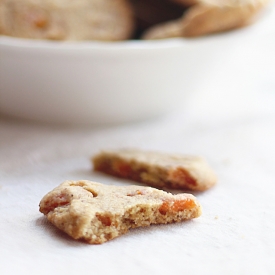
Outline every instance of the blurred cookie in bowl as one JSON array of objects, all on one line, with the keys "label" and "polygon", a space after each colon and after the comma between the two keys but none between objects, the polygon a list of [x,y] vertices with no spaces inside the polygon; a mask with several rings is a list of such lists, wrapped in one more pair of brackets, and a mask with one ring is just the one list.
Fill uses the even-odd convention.
[{"label": "blurred cookie in bowl", "polygon": [[112,41],[129,39],[132,35],[134,27],[134,19],[131,7],[128,0],[79,0],[75,1],[59,0],[0,0],[0,34],[14,37],[40,39],[63,40],[91,40]]},{"label": "blurred cookie in bowl", "polygon": [[[270,1],[268,0],[202,0],[192,1],[190,0],[190,4],[193,4],[181,18],[153,26],[147,30],[143,36],[144,39],[160,39],[176,37],[194,37],[206,35],[214,33],[222,32],[243,27],[253,22],[256,18],[258,14]],[[189,1],[187,0],[171,0],[184,5]]]}]

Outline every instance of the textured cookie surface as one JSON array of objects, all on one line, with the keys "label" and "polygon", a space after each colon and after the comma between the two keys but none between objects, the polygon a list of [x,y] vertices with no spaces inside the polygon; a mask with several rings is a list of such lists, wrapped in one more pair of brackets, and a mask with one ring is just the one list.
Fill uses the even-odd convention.
[{"label": "textured cookie surface", "polygon": [[132,35],[134,22],[132,10],[127,0],[79,0],[75,1],[57,0],[0,0],[0,34],[18,37],[38,39],[71,40],[105,40],[109,41],[129,39]]},{"label": "textured cookie surface", "polygon": [[[259,11],[268,4],[269,0],[200,0],[185,13],[182,18],[154,26],[148,30],[144,35],[144,39],[159,39],[177,37],[195,37],[214,33],[227,31],[233,29],[240,28],[249,24],[254,20]],[[177,1],[181,3],[181,0]]]},{"label": "textured cookie surface", "polygon": [[103,151],[92,158],[94,170],[121,177],[130,179],[148,184],[148,185],[160,188],[167,187],[167,188],[186,189],[201,191],[208,189],[216,183],[217,179],[213,171],[206,162],[205,160],[199,157],[191,156],[187,156],[172,154],[131,149],[120,149],[122,150]]},{"label": "textured cookie surface", "polygon": [[195,197],[189,194],[181,194],[173,195],[169,193],[149,187],[133,186],[111,186],[89,181],[67,181],[62,184],[44,196],[40,203],[40,212],[46,215],[49,221],[75,239],[82,239],[89,243],[100,244],[126,233],[128,229],[153,224],[162,224],[182,221],[198,217],[201,213],[201,208]]}]

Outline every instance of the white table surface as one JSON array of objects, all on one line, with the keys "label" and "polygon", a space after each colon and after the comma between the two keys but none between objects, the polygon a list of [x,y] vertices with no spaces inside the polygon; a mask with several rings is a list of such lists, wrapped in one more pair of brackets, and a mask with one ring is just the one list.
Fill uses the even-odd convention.
[{"label": "white table surface", "polygon": [[[247,56],[242,56],[243,49],[233,49],[224,55],[222,63],[217,60],[194,92],[182,105],[182,109],[156,119],[137,123],[97,128],[72,128],[37,124],[0,117],[0,274],[170,274],[275,274],[275,71],[275,37],[266,32],[259,38],[255,36],[255,44],[247,48]],[[42,196],[67,179],[86,179],[109,184],[129,185],[134,183],[106,176],[92,171],[89,158],[103,148],[135,147],[153,150],[200,155],[205,157],[216,172],[219,179],[215,187],[203,193],[195,193],[203,207],[203,213],[201,217],[192,221],[175,224],[155,226],[132,230],[123,236],[101,245],[91,245],[73,240],[47,222],[37,208]],[[243,66],[235,65],[234,59],[243,58]]]}]

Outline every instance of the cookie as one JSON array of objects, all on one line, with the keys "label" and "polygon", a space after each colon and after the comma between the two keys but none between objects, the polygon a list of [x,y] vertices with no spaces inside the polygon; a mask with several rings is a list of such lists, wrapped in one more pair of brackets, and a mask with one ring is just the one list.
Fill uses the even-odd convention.
[{"label": "cookie", "polygon": [[0,0],[0,34],[11,36],[24,38],[62,40],[96,40],[111,41],[129,39],[132,35],[134,28],[134,20],[131,7],[127,0],[79,0],[75,1],[57,0]]},{"label": "cookie", "polygon": [[251,23],[255,20],[257,14],[266,6],[269,1],[267,0],[202,0],[188,9],[188,11],[184,14],[182,18],[154,26],[146,31],[143,36],[144,39],[159,39],[177,37],[194,37],[206,35],[214,33],[222,32],[243,27]]},{"label": "cookie", "polygon": [[94,170],[99,171],[116,176],[124,178],[131,179],[135,181],[142,182],[154,187],[161,188],[188,189],[198,191],[203,191],[213,186],[217,180],[215,174],[203,158],[194,156],[187,156],[157,152],[145,151],[133,149],[120,149],[122,150],[103,151],[92,158]]},{"label": "cookie", "polygon": [[111,186],[89,181],[66,181],[43,197],[40,203],[40,212],[46,215],[47,219],[57,227],[62,230],[75,239],[82,240],[92,244],[100,244],[115,238],[125,233],[131,228],[146,226],[153,224],[163,224],[187,220],[199,217],[201,214],[201,208],[195,197],[189,194],[181,194],[173,195],[169,193],[149,187],[133,186]]}]

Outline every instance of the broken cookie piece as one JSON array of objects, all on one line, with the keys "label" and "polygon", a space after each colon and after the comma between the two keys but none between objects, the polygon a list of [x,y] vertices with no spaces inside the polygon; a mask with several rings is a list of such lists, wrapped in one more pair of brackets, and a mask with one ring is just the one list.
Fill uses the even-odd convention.
[{"label": "broken cookie piece", "polygon": [[43,197],[40,203],[40,212],[46,215],[49,221],[75,239],[81,239],[92,244],[100,244],[126,233],[131,228],[146,226],[153,224],[163,224],[181,221],[199,217],[201,213],[201,208],[195,197],[189,194],[181,194],[173,195],[164,191],[148,187],[134,186],[111,186],[89,181],[66,181]]},{"label": "broken cookie piece", "polygon": [[182,18],[156,25],[148,29],[143,36],[144,39],[160,39],[178,37],[194,37],[206,35],[214,33],[222,32],[243,27],[254,21],[257,15],[270,1],[268,0],[201,0],[190,8],[183,16]]},{"label": "broken cookie piece", "polygon": [[188,189],[198,191],[202,191],[208,189],[214,185],[217,180],[215,175],[204,159],[194,156],[187,156],[172,154],[131,149],[120,149],[122,150],[103,151],[92,158],[94,170],[120,177],[134,180],[135,181],[142,182],[154,187],[161,188]]}]

